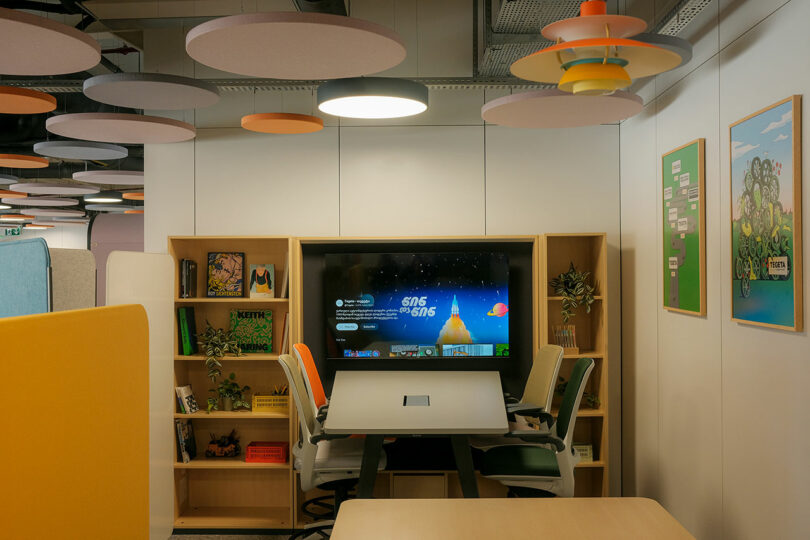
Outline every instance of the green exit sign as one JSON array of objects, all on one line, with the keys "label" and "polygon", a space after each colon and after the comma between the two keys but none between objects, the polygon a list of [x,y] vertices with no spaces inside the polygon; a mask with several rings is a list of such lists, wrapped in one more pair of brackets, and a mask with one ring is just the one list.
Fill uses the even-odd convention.
[{"label": "green exit sign", "polygon": [[5,229],[5,236],[19,236],[21,233],[22,226],[17,226],[15,227],[10,227]]}]

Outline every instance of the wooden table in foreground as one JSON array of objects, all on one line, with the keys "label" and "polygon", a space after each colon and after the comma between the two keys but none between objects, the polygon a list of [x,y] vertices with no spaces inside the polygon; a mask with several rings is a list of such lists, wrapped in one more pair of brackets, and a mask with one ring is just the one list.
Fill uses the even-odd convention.
[{"label": "wooden table in foreground", "polygon": [[391,540],[417,539],[422,540],[486,539],[523,540],[544,538],[563,539],[637,539],[676,540],[695,538],[656,501],[644,498],[588,498],[512,499],[356,499],[342,503],[330,540],[360,540],[385,538]]}]

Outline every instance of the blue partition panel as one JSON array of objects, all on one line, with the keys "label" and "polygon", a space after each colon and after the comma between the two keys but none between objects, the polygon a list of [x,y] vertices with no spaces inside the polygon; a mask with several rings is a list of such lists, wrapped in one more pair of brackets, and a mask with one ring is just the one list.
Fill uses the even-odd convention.
[{"label": "blue partition panel", "polygon": [[0,317],[5,317],[44,313],[50,311],[50,257],[48,247],[43,238],[35,238],[0,243]]}]

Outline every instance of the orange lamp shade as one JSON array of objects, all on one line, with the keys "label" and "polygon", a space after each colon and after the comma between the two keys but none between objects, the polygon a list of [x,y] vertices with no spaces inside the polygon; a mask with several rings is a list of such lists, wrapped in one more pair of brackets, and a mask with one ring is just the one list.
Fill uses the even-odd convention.
[{"label": "orange lamp shade", "polygon": [[618,64],[587,63],[573,65],[565,72],[557,85],[560,90],[578,95],[604,95],[628,87],[632,82],[626,71]]},{"label": "orange lamp shade", "polygon": [[34,220],[35,216],[31,215],[21,214],[5,214],[0,216],[0,220],[11,221],[21,221]]},{"label": "orange lamp shade", "polygon": [[260,113],[244,116],[241,121],[241,126],[245,129],[252,131],[263,133],[286,134],[301,134],[317,132],[323,129],[323,120],[315,116],[289,113]]},{"label": "orange lamp shade", "polygon": [[29,169],[38,168],[44,168],[48,167],[49,163],[48,159],[34,156],[11,154],[0,154],[0,167],[17,168],[25,168]]},{"label": "orange lamp shade", "polygon": [[583,2],[580,6],[580,12],[581,16],[605,15],[607,12],[606,2],[603,0],[588,0]]},{"label": "orange lamp shade", "polygon": [[122,198],[126,200],[136,200],[140,201],[144,200],[144,192],[124,192],[126,193],[122,193]]},{"label": "orange lamp shade", "polygon": [[123,213],[126,214],[144,214],[144,210],[127,210]]},{"label": "orange lamp shade", "polygon": [[56,106],[56,98],[46,93],[34,90],[24,88],[5,86],[0,86],[0,113],[7,114],[36,114],[49,112],[55,110]]},{"label": "orange lamp shade", "polygon": [[17,191],[5,190],[0,189],[0,199],[4,198],[8,199],[27,198],[29,194]]}]

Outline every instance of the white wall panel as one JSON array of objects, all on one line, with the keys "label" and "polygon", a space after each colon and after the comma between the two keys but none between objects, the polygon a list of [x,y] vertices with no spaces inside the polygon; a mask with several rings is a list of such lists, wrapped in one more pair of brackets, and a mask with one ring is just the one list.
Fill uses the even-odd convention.
[{"label": "white wall panel", "polygon": [[196,144],[196,234],[201,235],[336,235],[338,223],[338,133],[336,128],[327,128],[320,132],[304,136],[258,134],[238,128],[228,129],[199,129]]},{"label": "white wall panel", "polygon": [[[720,49],[724,48],[732,42],[782,6],[786,4],[789,0],[761,0],[751,1],[729,0],[720,0],[720,28],[719,41]],[[803,0],[793,0],[798,3]]]},{"label": "white wall panel", "polygon": [[484,127],[458,127],[411,127],[341,128],[341,184],[340,188],[341,234],[350,236],[457,235],[484,235]]},{"label": "white wall panel", "polygon": [[[83,249],[88,249],[88,227],[85,225],[81,226],[75,225],[67,225],[65,226],[57,226],[52,229],[40,230],[28,230],[22,229],[20,238],[35,238],[39,237],[44,238],[50,248]],[[3,237],[4,240],[11,240],[18,239],[18,237]]]},{"label": "white wall panel", "polygon": [[166,253],[168,249],[168,236],[181,235],[194,235],[195,195],[195,175],[194,162],[195,142],[193,141],[160,145],[145,145],[144,151],[145,191],[144,250],[148,252]]}]

